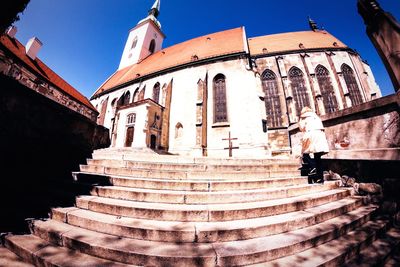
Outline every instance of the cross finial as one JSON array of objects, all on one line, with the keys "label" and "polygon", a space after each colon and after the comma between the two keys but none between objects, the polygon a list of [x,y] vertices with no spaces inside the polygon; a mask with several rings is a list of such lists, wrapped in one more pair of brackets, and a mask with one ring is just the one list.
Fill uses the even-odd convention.
[{"label": "cross finial", "polygon": [[149,15],[153,15],[156,19],[157,18],[160,12],[160,0],[156,0],[153,5],[151,9],[149,11]]}]

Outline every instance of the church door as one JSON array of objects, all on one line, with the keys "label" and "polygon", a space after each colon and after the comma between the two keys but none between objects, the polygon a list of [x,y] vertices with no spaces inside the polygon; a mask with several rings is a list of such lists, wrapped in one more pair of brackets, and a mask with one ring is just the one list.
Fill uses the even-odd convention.
[{"label": "church door", "polygon": [[152,149],[156,149],[156,137],[155,135],[151,135],[150,140],[150,148]]},{"label": "church door", "polygon": [[133,141],[134,133],[134,127],[128,127],[126,133],[125,147],[131,147]]}]

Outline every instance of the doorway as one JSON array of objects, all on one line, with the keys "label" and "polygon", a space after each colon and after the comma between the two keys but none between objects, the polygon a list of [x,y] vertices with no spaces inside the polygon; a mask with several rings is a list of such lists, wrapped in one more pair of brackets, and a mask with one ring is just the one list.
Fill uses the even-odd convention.
[{"label": "doorway", "polygon": [[156,141],[157,139],[155,135],[151,135],[150,140],[150,148],[152,149],[156,149]]},{"label": "doorway", "polygon": [[131,147],[133,142],[134,134],[134,127],[130,126],[132,127],[128,127],[126,131],[126,134],[125,147]]}]

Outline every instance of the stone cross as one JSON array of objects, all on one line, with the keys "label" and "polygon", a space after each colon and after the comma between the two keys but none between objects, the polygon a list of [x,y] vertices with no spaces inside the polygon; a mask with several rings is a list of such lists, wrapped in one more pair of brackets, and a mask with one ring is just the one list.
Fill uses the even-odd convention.
[{"label": "stone cross", "polygon": [[232,150],[235,149],[239,149],[239,147],[233,147],[232,140],[238,140],[238,138],[231,138],[231,133],[229,130],[229,136],[228,138],[224,138],[221,140],[228,140],[229,142],[229,147],[223,149],[229,149],[229,157],[232,157]]}]

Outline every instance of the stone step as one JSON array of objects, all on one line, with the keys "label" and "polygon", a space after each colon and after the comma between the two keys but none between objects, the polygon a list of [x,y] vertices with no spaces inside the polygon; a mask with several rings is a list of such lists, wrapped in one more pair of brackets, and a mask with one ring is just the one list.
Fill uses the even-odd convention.
[{"label": "stone step", "polygon": [[114,175],[136,177],[146,178],[183,179],[206,179],[210,180],[215,179],[219,180],[228,179],[236,180],[251,179],[265,179],[273,177],[286,177],[299,176],[300,174],[299,170],[293,171],[244,171],[231,171],[217,172],[197,171],[159,170],[160,169],[151,170],[128,168],[116,168],[94,165],[80,165],[80,171],[83,172],[97,174]]},{"label": "stone step", "polygon": [[151,219],[172,221],[225,221],[261,217],[280,214],[304,209],[345,198],[351,194],[352,190],[348,189],[335,189],[332,190],[283,199],[243,203],[216,204],[198,205],[182,204],[178,205],[174,204],[143,202],[122,200],[91,196],[79,196],[76,200],[76,207],[84,209],[88,209],[92,211],[114,215],[146,219]]},{"label": "stone step", "polygon": [[[73,267],[102,266],[113,267],[134,266],[107,260],[97,257],[85,254],[78,251],[54,245],[34,235],[11,235],[6,237],[6,246],[21,257],[26,262],[32,263],[30,264],[20,265],[16,264],[8,265],[0,265],[1,266],[17,267],[34,266],[44,266],[48,267],[52,266],[56,267],[66,267],[75,266]],[[4,259],[0,258],[0,264]]]},{"label": "stone step", "polygon": [[82,172],[75,172],[74,176],[76,180],[91,184],[96,183],[100,185],[111,185],[136,188],[155,189],[175,190],[179,191],[181,190],[205,192],[227,191],[232,190],[246,190],[279,187],[293,185],[307,184],[307,177],[298,176],[278,178],[258,179],[247,179],[243,181],[238,180],[230,181],[232,180],[223,181],[213,180],[209,181],[205,180],[186,180],[168,179],[146,178],[139,178],[111,175],[113,176],[86,173]]},{"label": "stone step", "polygon": [[168,242],[197,242],[201,243],[230,241],[248,239],[281,233],[302,228],[331,219],[335,217],[354,210],[361,206],[363,199],[359,197],[348,198],[303,210],[279,215],[242,220],[215,222],[187,222],[165,221],[149,220],[114,216],[90,211],[77,208],[58,208],[52,209],[52,219],[83,228],[104,233],[128,238]]},{"label": "stone step", "polygon": [[110,149],[106,150],[95,150],[92,154],[92,159],[104,159],[127,160],[133,160],[154,162],[177,163],[204,164],[267,164],[273,162],[294,162],[298,163],[300,160],[293,158],[226,158],[198,157],[191,157],[175,155],[161,155],[151,151],[148,153],[143,153],[139,150],[129,149]]},{"label": "stone step", "polygon": [[7,267],[7,266],[12,267],[34,267],[34,265],[27,263],[23,259],[12,252],[8,249],[4,247],[0,246],[0,266]]},{"label": "stone step", "polygon": [[101,197],[144,202],[172,203],[179,204],[209,204],[247,202],[251,202],[268,200],[298,196],[305,194],[309,194],[328,190],[338,188],[338,184],[335,182],[327,182],[324,184],[317,184],[309,185],[309,184],[290,186],[262,189],[240,190],[236,190],[216,192],[175,191],[159,189],[150,189],[134,188],[114,186],[96,186],[90,191],[91,195]]},{"label": "stone step", "polygon": [[[323,244],[293,255],[282,257],[272,261],[259,263],[260,264],[249,265],[249,267],[292,267],[305,266],[309,267],[320,266],[344,266],[345,260],[357,253],[362,248],[369,245],[376,237],[377,234],[385,231],[387,223],[387,220],[374,220],[366,223],[361,227],[338,238],[327,242]],[[369,266],[376,266],[371,264]]]},{"label": "stone step", "polygon": [[[122,238],[118,236],[103,234],[52,220],[33,222],[32,231],[35,235],[50,242],[80,251],[84,253],[114,261],[131,264],[153,266],[233,266],[253,264],[272,260],[287,255],[294,254],[337,238],[342,235],[367,222],[373,209],[363,207],[356,210],[309,227],[281,234],[247,240],[213,243],[184,243],[151,241]],[[368,222],[366,227],[373,227],[372,222]]]},{"label": "stone step", "polygon": [[285,171],[283,170],[292,171],[297,171],[299,167],[299,162],[282,162],[278,161],[264,164],[222,164],[178,163],[169,163],[141,161],[118,160],[98,159],[87,159],[87,165],[103,166],[107,167],[118,168],[124,168],[147,169],[153,170],[160,169],[165,170],[188,171],[211,171],[215,172],[222,171],[261,171],[276,170]]},{"label": "stone step", "polygon": [[398,249],[400,244],[400,229],[396,228],[391,228],[385,233],[370,245],[361,250],[359,254],[358,254],[345,264],[345,266],[349,267],[353,267],[360,266],[358,267],[376,266],[383,265],[394,252],[398,252],[395,250]]}]

